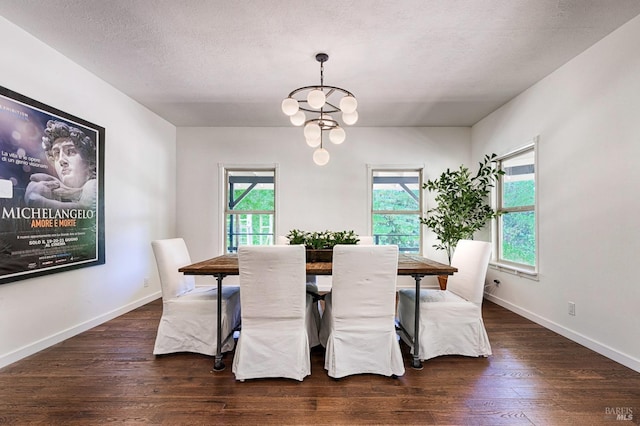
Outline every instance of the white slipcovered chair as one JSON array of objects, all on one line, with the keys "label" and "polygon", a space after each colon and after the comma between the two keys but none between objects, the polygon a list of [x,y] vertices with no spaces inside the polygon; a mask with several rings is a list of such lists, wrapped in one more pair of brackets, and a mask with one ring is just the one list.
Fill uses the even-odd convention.
[{"label": "white slipcovered chair", "polygon": [[[307,306],[306,307],[307,311],[306,315],[307,327],[310,348],[320,345],[318,334],[319,334],[321,318],[321,310],[319,305],[319,301],[321,298],[317,284],[316,275],[306,275]],[[276,245],[289,245],[289,240],[284,236],[276,236]]]},{"label": "white slipcovered chair", "polygon": [[[424,360],[443,355],[458,355],[478,357],[491,355],[491,348],[482,317],[482,306],[485,277],[491,253],[491,244],[483,241],[461,240],[457,244],[451,264],[459,270],[447,279],[447,290],[421,289],[420,300],[419,333],[419,359]],[[407,333],[400,333],[403,340],[413,349],[413,338],[415,326],[415,289],[400,289],[398,301],[398,318],[401,328]]]},{"label": "white slipcovered chair", "polygon": [[[179,268],[192,263],[186,244],[181,237],[172,239],[156,240],[151,243],[156,260],[162,290],[163,310],[158,329],[153,353],[156,355],[179,352],[192,352],[215,356],[217,347],[217,286],[195,287],[195,277],[178,272]],[[223,342],[222,352],[232,350],[234,345],[233,332],[240,324],[240,299],[238,286],[223,286],[222,291],[222,312],[221,333]]]},{"label": "white slipcovered chair", "polygon": [[332,290],[325,298],[325,310],[322,319],[320,338],[322,344],[326,347],[325,367],[330,377],[339,378],[349,375],[368,373],[390,376],[402,376],[405,371],[395,327],[396,280],[398,259],[398,247],[394,245],[336,245],[333,252],[332,283]]},{"label": "white slipcovered chair", "polygon": [[305,288],[305,248],[301,245],[278,245],[274,246],[240,246],[238,250],[240,289],[240,296],[242,307],[242,328],[236,347],[232,369],[237,380],[270,377],[283,377],[302,381],[304,377],[310,374],[310,351],[306,325],[306,314],[307,296]]}]

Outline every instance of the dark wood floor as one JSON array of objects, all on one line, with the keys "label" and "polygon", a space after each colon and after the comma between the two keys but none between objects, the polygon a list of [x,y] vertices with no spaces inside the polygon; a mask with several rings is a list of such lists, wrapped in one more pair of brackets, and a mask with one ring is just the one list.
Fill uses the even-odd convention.
[{"label": "dark wood floor", "polygon": [[[494,355],[488,358],[442,357],[427,361],[421,371],[411,370],[406,346],[402,346],[407,368],[405,376],[395,379],[369,375],[353,376],[339,380],[330,379],[323,368],[323,352],[312,352],[312,374],[302,382],[283,379],[267,379],[236,382],[231,371],[231,353],[225,356],[227,370],[213,373],[211,357],[194,354],[178,354],[155,357],[151,353],[162,306],[159,300],[0,370],[0,424],[24,424],[87,425],[104,423],[188,425],[207,424],[320,424],[521,425],[567,425],[638,424],[640,415],[640,373],[635,372],[489,302],[484,304],[484,316]],[[616,413],[633,416],[632,422],[616,421]]]}]

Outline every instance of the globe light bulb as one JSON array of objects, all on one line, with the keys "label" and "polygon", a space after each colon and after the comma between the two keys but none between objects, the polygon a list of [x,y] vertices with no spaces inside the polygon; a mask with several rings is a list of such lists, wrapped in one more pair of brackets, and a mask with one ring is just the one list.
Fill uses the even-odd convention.
[{"label": "globe light bulb", "polygon": [[307,101],[310,107],[315,109],[319,109],[323,107],[326,101],[325,95],[323,91],[318,89],[313,89],[315,90],[310,91],[307,97]]},{"label": "globe light bulb", "polygon": [[309,122],[311,123],[306,124],[304,128],[304,135],[307,140],[313,140],[318,139],[321,137],[321,133],[322,131],[319,125],[314,122]]},{"label": "globe light bulb", "polygon": [[358,113],[359,112],[355,111],[351,113],[343,113],[342,118],[343,122],[348,125],[352,125],[356,123],[358,119]]},{"label": "globe light bulb", "polygon": [[329,131],[329,138],[331,142],[337,145],[343,143],[346,137],[346,132],[340,127],[336,127]]},{"label": "globe light bulb", "polygon": [[302,110],[298,110],[294,115],[290,116],[290,122],[295,126],[301,126],[305,123],[306,119],[306,117],[303,111]]},{"label": "globe light bulb", "polygon": [[299,105],[297,100],[293,99],[294,98],[286,97],[282,102],[281,107],[284,114],[288,116],[292,116],[297,113],[299,109]]},{"label": "globe light bulb", "polygon": [[306,139],[306,141],[307,145],[313,148],[314,148],[318,147],[321,143],[321,138],[316,138],[318,139]]},{"label": "globe light bulb", "polygon": [[322,148],[319,148],[314,151],[313,158],[314,163],[320,166],[326,165],[329,161],[330,157],[329,153],[326,149]]},{"label": "globe light bulb", "polygon": [[356,98],[350,95],[346,95],[340,100],[339,107],[342,112],[347,114],[355,112],[357,107],[357,102]]}]

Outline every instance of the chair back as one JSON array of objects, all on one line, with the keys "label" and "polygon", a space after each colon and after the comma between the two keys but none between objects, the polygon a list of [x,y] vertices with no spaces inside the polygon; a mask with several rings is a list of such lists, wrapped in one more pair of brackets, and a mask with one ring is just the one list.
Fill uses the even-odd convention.
[{"label": "chair back", "polygon": [[311,373],[310,352],[306,317],[305,248],[301,245],[271,245],[267,246],[240,246],[238,250],[239,277],[242,327],[235,351],[232,370],[238,380],[269,377],[281,377],[301,380]]},{"label": "chair back", "polygon": [[465,299],[478,305],[482,305],[485,279],[489,261],[491,254],[491,243],[482,241],[468,240],[460,240],[457,245],[452,260],[451,265],[457,268],[458,272],[448,277],[446,289]]},{"label": "chair back", "polygon": [[305,319],[306,299],[306,285],[305,248],[301,245],[277,245],[273,246],[240,246],[238,250],[240,292],[243,329],[251,325],[254,321],[263,322],[263,320],[281,318],[286,323],[291,321],[304,323]]},{"label": "chair back", "polygon": [[393,318],[395,314],[395,299],[398,256],[398,247],[394,245],[337,245],[333,248],[332,311],[335,331],[344,326],[352,330],[361,328],[370,329],[385,329],[389,324],[389,318]]},{"label": "chair back", "polygon": [[192,290],[195,286],[195,277],[178,272],[178,268],[188,265],[192,263],[186,244],[182,238],[175,238],[171,239],[157,240],[151,242],[152,248],[155,256],[160,279],[163,299],[166,300],[179,296]]}]

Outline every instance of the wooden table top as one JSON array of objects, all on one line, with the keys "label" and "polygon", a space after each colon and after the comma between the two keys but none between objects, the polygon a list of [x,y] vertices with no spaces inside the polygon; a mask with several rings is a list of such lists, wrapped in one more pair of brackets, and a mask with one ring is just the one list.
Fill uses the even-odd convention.
[{"label": "wooden table top", "polygon": [[[398,261],[398,275],[451,275],[457,271],[457,268],[431,260],[427,258],[414,254],[400,253]],[[226,254],[186,266],[179,269],[179,271],[187,275],[239,275],[238,260],[237,254]],[[306,263],[306,273],[309,275],[332,275],[332,263],[328,262]]]}]

